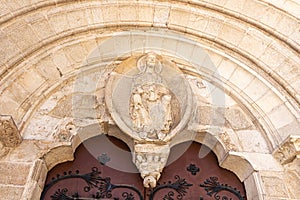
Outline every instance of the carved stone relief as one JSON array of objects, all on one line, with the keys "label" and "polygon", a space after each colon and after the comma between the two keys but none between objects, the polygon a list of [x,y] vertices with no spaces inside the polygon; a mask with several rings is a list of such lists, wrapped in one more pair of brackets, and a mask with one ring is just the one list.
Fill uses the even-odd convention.
[{"label": "carved stone relief", "polygon": [[292,135],[274,152],[274,157],[282,164],[286,164],[291,162],[298,156],[299,158],[300,154],[300,136]]},{"label": "carved stone relief", "polygon": [[146,60],[145,64],[141,61],[145,60],[143,58],[138,61],[138,66],[140,72],[135,78],[133,83],[133,87],[131,92],[130,103],[130,109],[129,111],[132,122],[132,127],[135,132],[143,139],[156,139],[163,140],[170,131],[173,123],[172,110],[171,99],[172,101],[172,95],[170,91],[167,87],[162,84],[162,78],[159,74],[161,70],[161,63],[156,61],[157,60],[154,54],[149,54],[146,56]]},{"label": "carved stone relief", "polygon": [[169,62],[161,56],[151,52],[143,55],[132,56],[118,65],[108,81],[106,88],[106,94],[105,98],[108,109],[111,114],[114,121],[124,133],[133,138],[135,142],[133,154],[133,161],[139,170],[144,181],[144,186],[154,188],[167,161],[170,150],[170,142],[174,136],[180,132],[186,125],[191,114],[192,106],[192,97],[189,85],[176,65]]},{"label": "carved stone relief", "polygon": [[66,119],[62,121],[62,122],[58,124],[54,133],[53,134],[53,138],[56,140],[54,141],[65,142],[70,141],[73,136],[76,135],[77,129],[72,120],[67,118]]},{"label": "carved stone relief", "polygon": [[6,147],[15,147],[21,143],[22,139],[18,129],[13,120],[11,116],[0,116],[0,141],[1,141],[3,146]]}]

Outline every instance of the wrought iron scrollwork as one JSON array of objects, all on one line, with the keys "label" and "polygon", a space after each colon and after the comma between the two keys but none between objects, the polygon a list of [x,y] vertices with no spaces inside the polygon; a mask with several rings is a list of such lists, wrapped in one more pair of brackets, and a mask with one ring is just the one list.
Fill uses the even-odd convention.
[{"label": "wrought iron scrollwork", "polygon": [[[226,184],[220,184],[217,177],[210,177],[204,181],[204,184],[200,184],[200,187],[203,187],[207,193],[207,195],[212,196],[217,200],[221,200],[219,199],[226,200],[231,200],[233,199],[223,195],[221,195],[218,193],[222,191],[227,191],[231,193],[236,196],[239,200],[243,200],[245,199],[237,189],[230,186]],[[203,199],[201,196],[200,199],[202,198]]]},{"label": "wrought iron scrollwork", "polygon": [[175,175],[175,179],[177,180],[173,183],[172,182],[161,184],[154,188],[151,192],[149,196],[149,200],[154,200],[154,197],[157,192],[163,189],[172,189],[173,191],[168,192],[168,194],[164,196],[163,200],[174,200],[175,193],[173,192],[176,191],[177,193],[177,200],[181,200],[185,195],[187,193],[187,189],[194,184],[188,183],[185,179],[181,178],[177,175]]},{"label": "wrought iron scrollwork", "polygon": [[[94,194],[92,194],[92,199],[112,198],[118,200],[118,198],[113,198],[112,195],[112,191],[117,188],[121,188],[130,190],[134,192],[139,196],[139,200],[144,200],[144,199],[140,191],[136,188],[134,186],[122,184],[112,184],[110,178],[108,177],[103,178],[100,176],[101,172],[96,167],[92,167],[92,172],[85,174],[79,174],[79,171],[76,171],[76,173],[69,172],[65,172],[63,176],[57,175],[57,177],[52,179],[52,181],[45,186],[43,192],[41,196],[41,200],[44,200],[46,194],[50,188],[60,181],[68,179],[72,179],[76,178],[81,179],[85,181],[87,185],[83,188],[84,192],[89,193],[92,189],[96,189],[97,192]],[[67,194],[68,190],[67,188],[62,188],[64,189],[59,189],[52,195],[49,197],[53,200],[83,200],[87,198],[80,197],[78,193],[73,194],[71,196]],[[133,193],[123,192],[122,197],[126,200],[134,200],[134,196]]]}]

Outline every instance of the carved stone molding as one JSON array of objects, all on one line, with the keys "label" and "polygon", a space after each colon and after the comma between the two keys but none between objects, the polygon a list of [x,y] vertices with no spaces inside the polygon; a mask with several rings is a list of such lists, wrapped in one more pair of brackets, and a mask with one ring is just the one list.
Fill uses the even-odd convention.
[{"label": "carved stone molding", "polygon": [[300,154],[300,136],[298,135],[292,135],[288,137],[273,154],[276,159],[282,164],[286,164],[289,163],[294,160],[298,155],[299,158]]},{"label": "carved stone molding", "polygon": [[19,131],[14,121],[11,116],[1,115],[0,118],[0,140],[3,146],[6,147],[15,147],[21,143],[22,139]]}]

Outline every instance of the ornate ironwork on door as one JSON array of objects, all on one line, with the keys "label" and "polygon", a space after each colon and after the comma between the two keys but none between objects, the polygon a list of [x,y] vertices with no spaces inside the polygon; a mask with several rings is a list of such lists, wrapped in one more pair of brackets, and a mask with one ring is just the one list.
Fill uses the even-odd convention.
[{"label": "ornate ironwork on door", "polygon": [[[164,171],[160,180],[155,188],[149,189],[144,189],[141,178],[138,173],[118,172],[104,164],[108,162],[113,161],[114,157],[110,157],[109,153],[99,153],[106,162],[99,162],[99,156],[88,162],[78,162],[82,159],[93,159],[88,154],[85,148],[81,147],[77,150],[78,155],[74,162],[69,162],[53,169],[49,174],[54,177],[48,176],[44,189],[41,196],[41,200],[76,200],[99,199],[124,200],[180,200],[187,199],[191,200],[195,199],[202,200],[206,199],[225,200],[245,200],[245,192],[242,184],[236,179],[235,175],[228,171],[212,165],[213,162],[216,162],[214,155],[209,155],[202,159],[197,158],[191,159],[191,154],[195,157],[192,153],[199,150],[200,144],[195,143],[191,143],[189,148],[175,161],[169,164]],[[121,173],[125,173],[125,177],[121,177]],[[81,170],[74,170],[76,166]],[[80,173],[83,169],[86,173]],[[64,169],[73,169],[68,171]],[[86,168],[92,165],[89,169]]]}]

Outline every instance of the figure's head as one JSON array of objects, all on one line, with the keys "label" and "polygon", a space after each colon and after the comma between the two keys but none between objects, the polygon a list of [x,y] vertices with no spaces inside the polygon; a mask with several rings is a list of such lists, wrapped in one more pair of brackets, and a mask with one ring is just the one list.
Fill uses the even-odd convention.
[{"label": "figure's head", "polygon": [[155,54],[153,53],[148,53],[146,59],[146,65],[149,67],[155,67],[157,59]]}]

